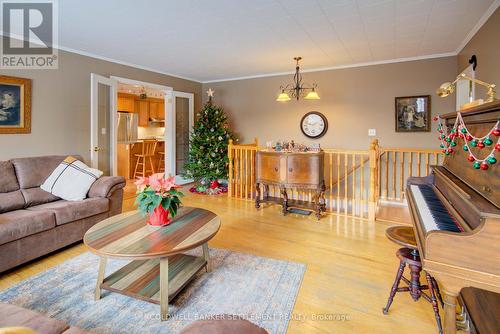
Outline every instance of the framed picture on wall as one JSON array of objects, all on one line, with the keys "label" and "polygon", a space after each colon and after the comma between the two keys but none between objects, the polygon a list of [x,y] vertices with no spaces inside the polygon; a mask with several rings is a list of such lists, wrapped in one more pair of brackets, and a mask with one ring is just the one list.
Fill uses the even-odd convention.
[{"label": "framed picture on wall", "polygon": [[6,76],[0,76],[0,134],[31,133],[31,80],[29,79]]},{"label": "framed picture on wall", "polygon": [[430,95],[424,95],[420,96],[395,97],[395,128],[396,132],[428,132],[431,128],[431,99]]}]

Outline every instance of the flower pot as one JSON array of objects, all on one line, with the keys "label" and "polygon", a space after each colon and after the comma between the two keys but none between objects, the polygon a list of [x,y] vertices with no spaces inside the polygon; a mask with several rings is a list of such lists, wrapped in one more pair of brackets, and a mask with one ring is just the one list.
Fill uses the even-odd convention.
[{"label": "flower pot", "polygon": [[164,209],[160,204],[159,206],[154,209],[153,213],[151,213],[148,220],[147,219],[147,224],[151,225],[152,226],[165,226],[172,222],[172,219],[168,217],[169,215],[169,211]]}]

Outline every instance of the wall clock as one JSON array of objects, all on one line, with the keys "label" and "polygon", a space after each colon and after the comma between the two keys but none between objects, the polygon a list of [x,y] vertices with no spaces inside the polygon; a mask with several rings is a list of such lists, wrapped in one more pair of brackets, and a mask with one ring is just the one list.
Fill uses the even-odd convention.
[{"label": "wall clock", "polygon": [[301,120],[300,126],[303,134],[310,138],[316,139],[322,137],[326,133],[328,128],[328,124],[327,120],[325,116],[319,112],[315,111],[311,111],[304,115]]}]

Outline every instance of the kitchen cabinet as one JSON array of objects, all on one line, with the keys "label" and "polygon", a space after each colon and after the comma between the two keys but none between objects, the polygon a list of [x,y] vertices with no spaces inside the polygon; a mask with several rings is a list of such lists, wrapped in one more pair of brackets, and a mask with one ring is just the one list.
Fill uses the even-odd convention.
[{"label": "kitchen cabinet", "polygon": [[149,112],[150,118],[157,120],[164,120],[164,101],[162,100],[156,99],[154,100],[150,100],[149,105]]},{"label": "kitchen cabinet", "polygon": [[149,111],[149,101],[147,100],[136,100],[136,111],[137,111],[139,115],[138,120],[138,125],[141,127],[147,127],[149,124],[149,120],[150,116]]},{"label": "kitchen cabinet", "polygon": [[129,94],[118,93],[117,105],[117,109],[118,111],[127,112],[131,112],[131,113],[135,112],[135,100],[133,95]]}]

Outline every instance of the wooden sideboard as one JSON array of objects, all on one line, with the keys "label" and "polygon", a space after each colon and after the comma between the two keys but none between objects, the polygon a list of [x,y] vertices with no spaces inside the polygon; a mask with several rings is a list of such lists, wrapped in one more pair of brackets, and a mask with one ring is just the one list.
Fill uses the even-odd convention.
[{"label": "wooden sideboard", "polygon": [[[293,153],[269,151],[257,151],[256,156],[256,200],[255,204],[256,208],[260,208],[260,203],[265,202],[272,202],[282,205],[282,210],[283,214],[287,214],[289,206],[314,211],[318,220],[321,216],[321,213],[326,210],[324,193],[326,188],[324,178],[324,152],[311,153],[307,152],[303,153]],[[315,191],[315,195],[312,202],[288,198],[287,190],[292,188]],[[269,196],[269,185],[279,186],[282,197],[277,198]],[[261,199],[261,184],[265,188]]]}]

